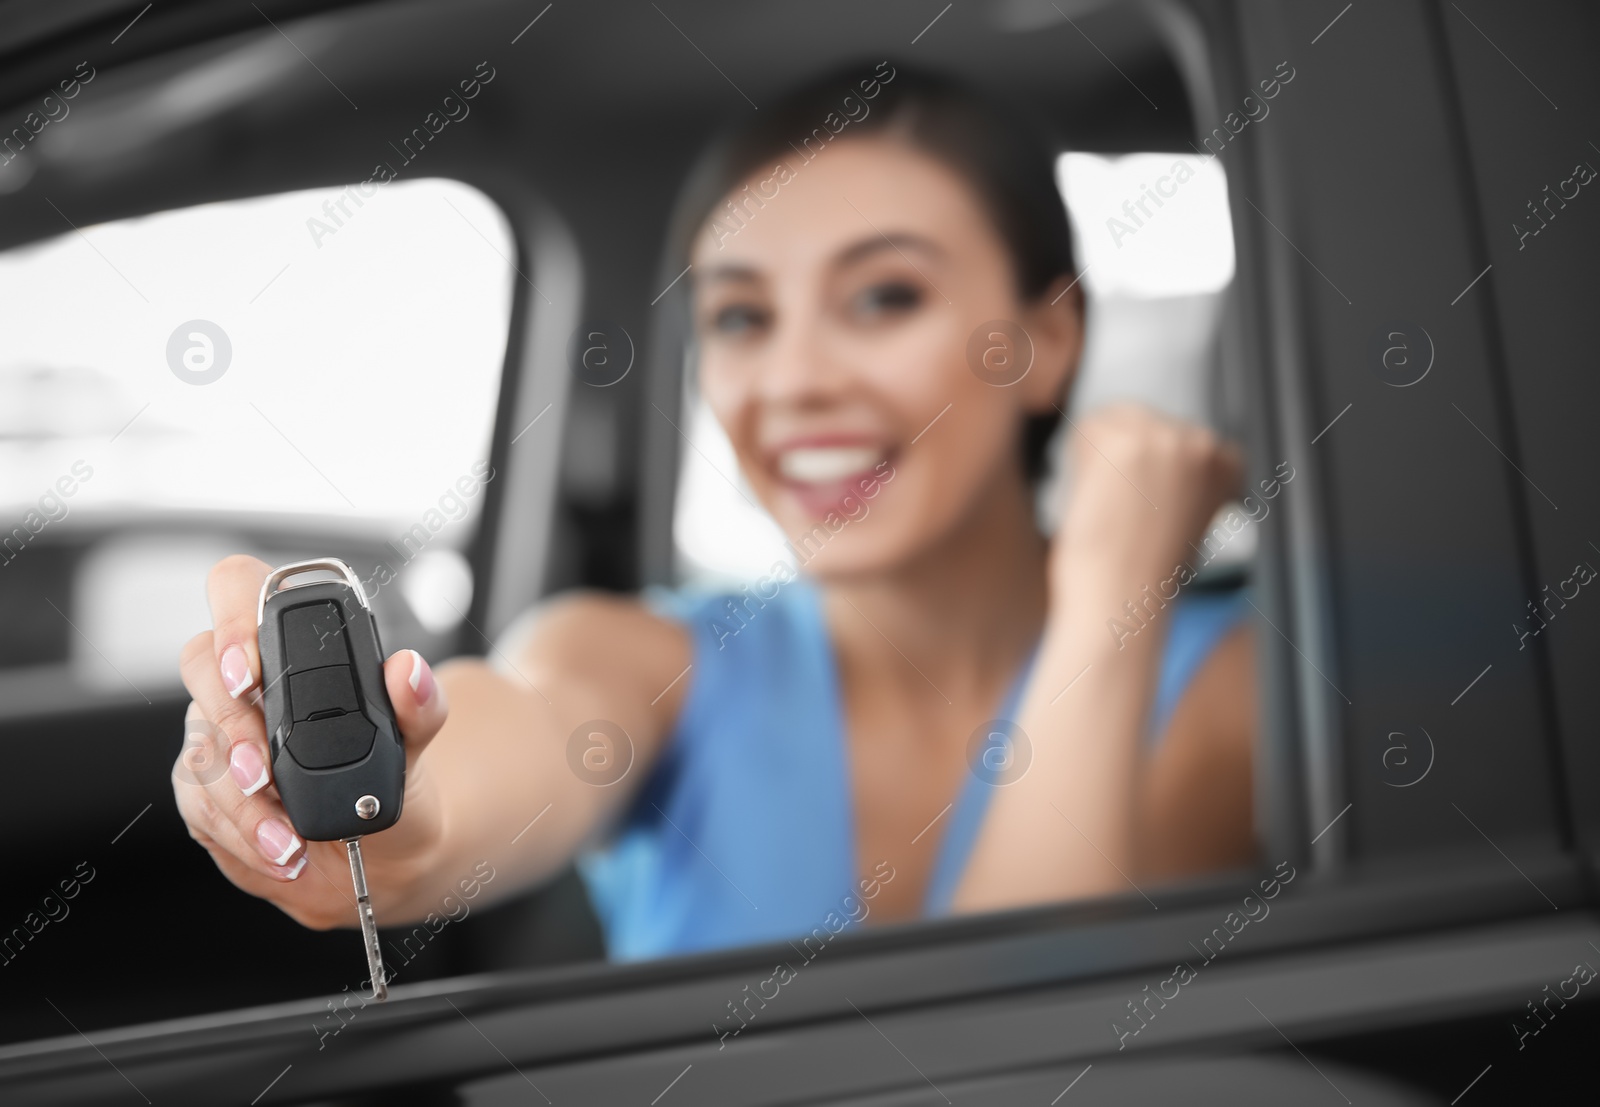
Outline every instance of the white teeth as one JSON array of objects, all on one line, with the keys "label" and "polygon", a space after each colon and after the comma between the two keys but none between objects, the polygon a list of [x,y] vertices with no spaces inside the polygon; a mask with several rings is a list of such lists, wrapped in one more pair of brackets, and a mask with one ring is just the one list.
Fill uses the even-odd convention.
[{"label": "white teeth", "polygon": [[883,450],[873,447],[805,447],[786,450],[779,455],[778,464],[780,473],[787,479],[807,483],[821,483],[839,480],[870,469],[882,459]]}]

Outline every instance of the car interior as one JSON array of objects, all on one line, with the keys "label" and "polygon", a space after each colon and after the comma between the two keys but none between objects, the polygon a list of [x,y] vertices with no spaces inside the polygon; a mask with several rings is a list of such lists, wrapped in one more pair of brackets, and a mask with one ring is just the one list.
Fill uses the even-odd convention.
[{"label": "car interior", "polygon": [[[1529,1066],[1506,1022],[1592,957],[1595,806],[1577,785],[1593,764],[1584,666],[1600,649],[1578,610],[1525,652],[1502,627],[1581,559],[1588,446],[1560,384],[1583,347],[1597,218],[1578,198],[1521,250],[1502,231],[1525,199],[1596,153],[1560,127],[1598,105],[1595,14],[1552,1],[1528,25],[1485,3],[1252,5],[1227,0],[735,3],[274,0],[269,4],[0,1],[0,536],[0,741],[9,753],[0,823],[11,846],[0,931],[33,919],[0,966],[0,1073],[37,1102],[109,1101],[130,1090],[82,1044],[107,1050],[144,1090],[207,1085],[232,1102],[357,1102],[403,1084],[421,1102],[560,1102],[647,1102],[678,1069],[694,1102],[1047,1102],[1078,1075],[1082,1099],[1209,1102],[1246,1079],[1263,1101],[1442,1102],[1493,1061],[1479,1095],[1561,1086],[1596,1008],[1574,1000]],[[683,177],[709,138],[815,72],[888,58],[951,74],[1036,112],[1052,131],[1089,308],[1087,350],[1067,421],[1130,398],[1240,441],[1251,482],[1291,462],[1298,476],[1265,522],[1208,567],[1197,587],[1248,590],[1261,620],[1254,814],[1259,871],[1215,873],[1104,901],[885,928],[860,937],[781,1015],[766,1057],[720,1050],[705,1029],[763,952],[727,950],[640,966],[611,966],[577,872],[444,925],[400,970],[402,1003],[363,1009],[346,1041],[313,1039],[305,1023],[349,1004],[360,942],[350,930],[312,931],[229,885],[177,816],[168,775],[185,742],[178,650],[208,624],[205,569],[231,551],[279,564],[333,553],[364,577],[405,566],[371,597],[385,649],[486,656],[530,604],[573,587],[619,592],[737,582],[765,569],[772,525],[741,493],[731,450],[697,392],[666,225]],[[1271,872],[1291,888],[1239,974],[1201,988],[1283,1009],[1281,1023],[1193,1002],[1170,1045],[1134,1065],[1113,1029],[1141,988]],[[1124,242],[1105,234],[1123,199],[1180,157],[1200,173],[1171,208]],[[1432,378],[1395,388],[1381,339],[1426,331]],[[920,1060],[985,1052],[934,1081],[887,1067],[901,1047]],[[227,372],[195,389],[174,362],[197,340]],[[1494,147],[1514,131],[1550,168],[1516,177]],[[1271,111],[1233,129],[1240,99],[1277,72]],[[1537,74],[1566,111],[1550,112],[1502,56]],[[433,129],[446,95],[467,109]],[[1060,472],[1039,493],[1048,521]],[[1488,263],[1492,279],[1450,301]]]}]

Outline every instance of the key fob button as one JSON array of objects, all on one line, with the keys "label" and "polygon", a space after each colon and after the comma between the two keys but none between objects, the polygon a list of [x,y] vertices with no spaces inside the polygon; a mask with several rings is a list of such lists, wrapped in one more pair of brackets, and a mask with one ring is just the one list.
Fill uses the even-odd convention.
[{"label": "key fob button", "polygon": [[307,769],[329,769],[359,761],[366,757],[372,747],[376,732],[375,726],[361,714],[346,714],[327,718],[298,720],[293,723],[286,743],[288,752],[299,765]]},{"label": "key fob button", "polygon": [[360,707],[350,667],[342,665],[292,672],[288,679],[292,721],[296,722],[325,714],[360,711]]},{"label": "key fob button", "polygon": [[348,665],[350,661],[343,617],[336,603],[325,601],[303,604],[283,611],[281,618],[287,667],[290,671]]}]

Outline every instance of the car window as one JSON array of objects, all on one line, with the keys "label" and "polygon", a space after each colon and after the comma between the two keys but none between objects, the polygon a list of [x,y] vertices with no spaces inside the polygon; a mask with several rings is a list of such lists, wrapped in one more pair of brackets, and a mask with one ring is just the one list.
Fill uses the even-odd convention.
[{"label": "car window", "polygon": [[[648,50],[623,53],[628,88],[577,98],[591,116],[549,113],[552,68],[525,60],[593,40],[553,29],[591,15],[529,12],[508,35],[491,26],[487,7],[449,16],[391,4],[259,27],[242,39],[106,67],[18,163],[0,229],[25,245],[0,253],[0,295],[14,308],[18,340],[0,352],[0,498],[15,524],[0,579],[14,631],[0,639],[0,715],[32,743],[56,742],[93,760],[89,781],[56,781],[28,801],[40,811],[90,803],[107,826],[105,857],[149,841],[141,863],[187,872],[173,902],[129,922],[163,979],[160,1015],[314,995],[343,983],[362,997],[360,958],[347,930],[322,933],[269,897],[231,886],[184,824],[195,785],[245,788],[232,764],[211,782],[175,758],[200,744],[179,724],[186,696],[174,662],[183,641],[208,627],[205,572],[225,553],[252,552],[271,565],[338,555],[368,584],[386,652],[412,647],[441,673],[473,672],[475,654],[535,713],[505,728],[504,760],[467,800],[489,818],[516,820],[417,912],[396,909],[380,885],[378,919],[397,989],[449,974],[604,957],[619,962],[792,938],[808,952],[866,918],[848,839],[852,797],[828,761],[871,726],[839,728],[825,683],[803,688],[785,662],[790,646],[825,661],[834,643],[813,634],[796,644],[783,636],[803,623],[812,591],[784,591],[774,611],[727,652],[719,642],[649,678],[649,707],[678,702],[672,754],[647,765],[613,752],[612,703],[539,714],[587,680],[555,684],[497,634],[544,593],[599,587],[667,608],[769,572],[786,536],[753,495],[707,405],[676,393],[710,377],[707,344],[683,311],[710,267],[683,266],[669,242],[707,143],[726,127],[784,118],[784,89],[844,56],[765,76],[748,101],[701,62],[663,18]],[[1016,259],[1043,242],[1050,280],[1086,296],[1088,337],[1069,400],[1064,377],[1054,395],[1069,425],[1017,488],[1005,534],[1023,549],[1035,523],[1052,528],[1077,463],[1105,503],[1157,522],[1144,480],[1113,472],[1082,451],[1063,463],[1070,424],[1088,425],[1112,403],[1131,399],[1139,422],[1112,430],[1137,448],[1178,419],[1241,438],[1243,420],[1217,398],[1235,276],[1229,189],[1247,170],[1235,149],[1195,151],[1188,144],[1191,105],[1164,44],[1130,12],[1106,12],[1118,61],[1163,102],[1151,112],[1074,29],[989,31],[968,75],[1046,112],[1051,144],[1026,148],[1034,207],[1003,248]],[[902,788],[926,750],[908,746],[879,762],[864,804],[862,865],[883,897],[869,926],[952,915],[953,879],[978,848],[984,805],[1014,809],[1049,773],[1030,747],[1075,714],[1101,674],[1065,673],[1025,710],[926,667],[915,640],[876,622],[886,713],[946,730],[938,779]],[[1165,721],[1207,657],[1248,634],[1254,617],[1236,585],[1252,566],[1256,524],[1294,495],[1208,529],[1191,557],[1176,540],[1170,560],[1121,559],[1139,579],[1095,580],[1094,618],[1074,616],[1103,671],[1127,641],[1141,648],[1183,588],[1184,646],[1161,656]],[[932,392],[945,391],[925,412],[909,390],[884,399],[879,427],[910,420],[937,435],[918,449],[911,431],[853,447],[902,462],[905,478],[872,507],[883,518],[918,479],[935,492],[912,506],[939,510],[960,469],[1011,480],[1002,434],[965,434],[1013,401],[974,363],[972,339],[1016,303],[998,266],[969,287],[996,311],[912,319],[910,331],[959,320],[960,342],[940,333]],[[737,246],[772,230],[871,247],[874,285],[840,299],[893,311],[917,282],[872,231],[932,192],[913,159],[852,176],[843,220],[811,203],[829,190],[761,180]],[[816,152],[892,117],[888,108],[916,80],[965,70],[935,56],[854,68],[826,107],[776,151],[819,181],[842,156]],[[288,951],[237,990],[219,994],[164,920],[227,904],[255,947]],[[1150,810],[1217,828],[1203,872],[1257,859],[1247,772],[1223,770],[1183,809],[1148,799]],[[917,227],[946,258],[978,255],[993,228],[970,218],[991,160],[972,163],[955,219],[923,209]],[[512,861],[566,840],[562,823],[590,787],[628,800],[530,876]],[[1216,698],[1228,712],[1221,758],[1248,764],[1254,690],[1242,679]],[[808,515],[852,447],[793,445]],[[1117,875],[1118,908],[1168,913],[1157,887],[1188,861]],[[1037,594],[1011,596],[1009,689],[1023,680]],[[340,927],[348,927],[344,856],[307,859],[299,890],[331,884]],[[1024,40],[1089,67],[1029,62],[1040,83],[1014,82],[998,59]],[[190,76],[238,81],[192,114],[160,115]],[[470,695],[439,679],[464,724],[432,748],[462,750],[478,719]],[[783,741],[804,780],[752,760],[751,733]],[[147,147],[95,144],[134,114],[160,122]],[[591,654],[597,684],[628,663],[634,642],[604,642]],[[282,169],[255,182],[217,153],[244,146]],[[180,193],[217,202],[176,209],[170,165],[193,156],[198,179]],[[709,609],[681,621],[705,637],[743,633]],[[678,594],[663,597],[659,567],[675,530]],[[839,558],[886,533],[864,527],[828,548]],[[1052,823],[1031,842],[1085,833],[1035,805]],[[73,912],[85,944],[111,913]],[[968,573],[952,589],[1004,583],[1009,573]],[[396,160],[402,179],[375,184],[373,159]],[[1251,446],[1252,480],[1280,457]],[[384,880],[382,840],[373,836],[369,875]],[[32,973],[56,970],[23,936]],[[707,43],[707,56],[738,57],[740,42]],[[1048,373],[1068,373],[1077,351],[1060,349]],[[52,887],[58,850],[35,862]],[[1041,561],[1017,576],[1048,589]],[[855,183],[899,186],[869,201]],[[100,978],[95,987],[125,991],[129,977]],[[28,204],[37,226],[4,221]],[[1232,560],[1246,573],[1207,581]],[[123,172],[126,197],[102,183]]]},{"label": "car window", "polygon": [[[145,696],[177,684],[173,660],[184,639],[210,624],[203,598],[191,586],[207,564],[232,549],[358,548],[370,566],[391,562],[408,617],[435,631],[457,623],[471,590],[460,551],[472,533],[491,471],[486,459],[507,340],[514,250],[507,218],[481,191],[456,181],[426,179],[288,192],[165,211],[97,226],[69,227],[50,239],[0,254],[0,299],[7,304],[7,339],[0,351],[0,592],[30,619],[60,626],[0,661],[11,666],[65,665],[76,687]],[[54,580],[46,562],[74,549],[71,572]]]}]

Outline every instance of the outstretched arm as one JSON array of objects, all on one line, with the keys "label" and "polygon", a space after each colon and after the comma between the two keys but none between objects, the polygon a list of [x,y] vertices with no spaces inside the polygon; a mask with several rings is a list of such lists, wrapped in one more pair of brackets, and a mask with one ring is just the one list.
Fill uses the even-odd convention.
[{"label": "outstretched arm", "polygon": [[[663,691],[688,663],[689,643],[681,629],[650,614],[635,602],[587,595],[558,600],[529,613],[493,652],[495,662],[458,658],[433,672],[414,651],[400,650],[385,662],[385,681],[408,752],[404,814],[396,826],[362,840],[368,879],[378,917],[396,923],[422,919],[487,861],[499,877],[487,889],[490,898],[504,897],[550,876],[626,802],[649,769],[679,709],[685,681]],[[343,848],[338,842],[304,842],[295,834],[270,779],[265,719],[253,699],[262,682],[255,622],[257,596],[269,567],[254,557],[234,556],[217,563],[207,581],[214,628],[191,639],[182,653],[182,677],[192,696],[188,729],[203,736],[214,762],[228,771],[198,773],[181,758],[171,774],[178,807],[193,836],[237,886],[274,903],[299,922],[317,928],[353,925],[356,921]],[[616,723],[629,738],[631,763],[625,776],[608,786],[569,765],[568,748],[575,729],[596,718]],[[593,746],[585,730],[577,743]]]}]

